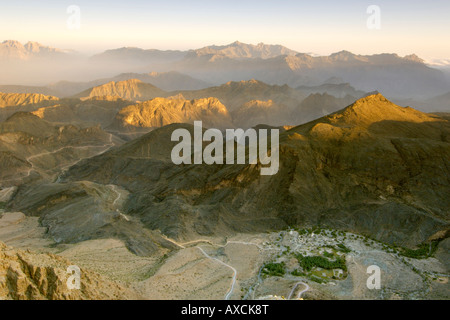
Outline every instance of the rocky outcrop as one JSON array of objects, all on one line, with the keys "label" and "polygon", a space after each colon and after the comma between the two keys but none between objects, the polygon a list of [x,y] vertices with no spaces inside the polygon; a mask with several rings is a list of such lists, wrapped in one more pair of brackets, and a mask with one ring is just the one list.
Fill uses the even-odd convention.
[{"label": "rocky outcrop", "polygon": [[8,107],[21,106],[43,104],[49,105],[49,102],[56,104],[59,99],[57,97],[40,94],[30,93],[0,93],[0,108]]},{"label": "rocky outcrop", "polygon": [[56,255],[47,253],[38,254],[30,251],[16,250],[0,242],[0,299],[27,300],[97,300],[136,299],[140,297],[131,290],[126,288],[95,273],[81,268],[80,281],[80,289],[69,289],[67,283],[70,276],[66,269],[74,263]]},{"label": "rocky outcrop", "polygon": [[84,100],[97,97],[118,97],[122,99],[135,101],[137,100],[142,101],[151,99],[157,97],[165,96],[166,92],[148,83],[145,83],[139,80],[135,79],[131,79],[127,80],[115,82],[114,81],[98,86],[92,88],[82,92],[74,96],[76,98],[80,98]]},{"label": "rocky outcrop", "polygon": [[179,95],[171,98],[157,98],[134,105],[128,106],[119,111],[111,127],[121,130],[137,128],[151,128],[160,127],[174,123],[192,123],[198,120],[203,122],[203,126],[215,128],[233,128],[231,118],[226,107],[217,98],[208,98],[192,100],[186,100],[183,96]]}]

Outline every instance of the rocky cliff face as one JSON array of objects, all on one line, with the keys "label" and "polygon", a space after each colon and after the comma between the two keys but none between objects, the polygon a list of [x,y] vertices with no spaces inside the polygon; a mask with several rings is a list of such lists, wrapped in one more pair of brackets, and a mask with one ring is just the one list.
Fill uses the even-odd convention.
[{"label": "rocky cliff face", "polygon": [[51,106],[57,104],[59,100],[57,97],[40,94],[30,93],[0,93],[0,121],[4,121],[17,112],[28,112],[33,111],[39,108],[44,107]]},{"label": "rocky cliff face", "polygon": [[57,97],[40,94],[30,93],[0,93],[0,108],[14,106],[22,106],[36,104],[40,104],[51,101],[50,102],[54,103],[59,100]]},{"label": "rocky cliff face", "polygon": [[127,100],[137,100],[141,101],[151,99],[156,97],[165,96],[166,92],[148,83],[145,83],[139,80],[135,79],[126,80],[115,82],[114,81],[98,86],[92,88],[82,92],[74,97],[84,99],[99,97],[118,97]]},{"label": "rocky cliff face", "polygon": [[29,300],[82,300],[87,299],[91,300],[116,299],[136,299],[140,297],[137,294],[130,290],[93,272],[87,270],[81,269],[81,285],[80,289],[68,289],[67,282],[70,276],[67,272],[67,269],[72,263],[64,258],[53,254],[41,254],[33,253],[29,251],[16,250],[0,242],[0,299]]},{"label": "rocky cliff face", "polygon": [[197,120],[202,120],[204,126],[215,128],[233,128],[231,118],[226,107],[217,98],[208,98],[192,100],[186,100],[181,95],[169,98],[157,98],[124,108],[118,113],[112,126],[119,129],[146,128],[150,128],[159,127],[174,123],[192,123]]}]

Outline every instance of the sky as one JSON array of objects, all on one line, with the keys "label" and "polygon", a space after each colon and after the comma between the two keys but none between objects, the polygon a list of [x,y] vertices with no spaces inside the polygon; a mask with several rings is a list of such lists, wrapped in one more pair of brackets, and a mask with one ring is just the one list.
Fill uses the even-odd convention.
[{"label": "sky", "polygon": [[[163,1],[123,0],[119,1],[51,0],[18,0],[10,1],[0,0],[0,40],[36,41],[49,46],[65,49],[72,49],[89,55],[109,49],[128,46],[149,49],[173,49],[182,50],[198,48],[213,44],[224,45],[238,40],[245,43],[281,44],[296,51],[324,55],[344,50],[360,54],[393,53],[404,55],[415,53],[424,59],[450,59],[450,0],[417,1],[389,0],[292,1],[284,0],[273,1],[263,0],[169,0]],[[68,28],[67,20],[73,21],[73,12],[68,13],[67,8],[72,5],[78,6],[80,10],[80,28]],[[373,12],[367,13],[369,5],[377,5],[380,10],[379,20],[374,20]],[[380,22],[380,29],[368,29],[367,20]]]}]

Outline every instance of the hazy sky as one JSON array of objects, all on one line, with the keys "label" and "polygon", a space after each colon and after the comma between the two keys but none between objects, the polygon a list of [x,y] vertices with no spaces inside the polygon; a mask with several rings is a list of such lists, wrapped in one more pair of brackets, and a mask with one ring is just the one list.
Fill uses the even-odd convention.
[{"label": "hazy sky", "polygon": [[[217,1],[213,0],[153,1],[125,0],[115,1],[55,0],[51,1],[21,0],[8,1],[0,0],[0,40],[14,39],[23,42],[31,40],[55,47],[93,53],[106,49],[128,46],[163,49],[184,49],[197,48],[213,44],[227,44],[237,40],[247,43],[281,44],[298,51],[327,54],[345,49],[357,53],[365,54],[385,52],[395,52],[401,55],[415,53],[424,58],[450,58],[450,0],[417,1],[391,0],[387,1],[343,0],[338,1],[238,0]],[[381,10],[381,30],[371,30],[367,29],[368,5],[378,5]],[[79,6],[81,14],[81,29],[71,31],[67,26],[68,15],[67,8],[70,4]]]}]

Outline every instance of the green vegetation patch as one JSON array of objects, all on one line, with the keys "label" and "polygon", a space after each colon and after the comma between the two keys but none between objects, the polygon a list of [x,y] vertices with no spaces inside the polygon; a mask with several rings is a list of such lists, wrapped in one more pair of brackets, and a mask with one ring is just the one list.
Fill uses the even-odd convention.
[{"label": "green vegetation patch", "polygon": [[290,273],[294,276],[301,277],[305,277],[306,275],[305,273],[297,269],[296,269]]},{"label": "green vegetation patch", "polygon": [[314,267],[318,267],[329,270],[336,269],[341,269],[344,271],[348,271],[345,263],[345,259],[342,257],[337,257],[335,261],[331,261],[325,257],[317,256],[304,256],[299,253],[296,257],[301,267],[306,271],[311,271]]},{"label": "green vegetation patch", "polygon": [[308,278],[309,279],[312,281],[317,282],[315,283],[320,283],[320,284],[328,282],[326,280],[321,278],[314,275],[309,275]]},{"label": "green vegetation patch", "polygon": [[433,241],[430,243],[424,243],[420,245],[418,249],[413,249],[403,248],[400,250],[400,254],[406,257],[417,259],[425,259],[432,256],[436,251],[438,247],[439,241]]},{"label": "green vegetation patch", "polygon": [[350,249],[343,244],[341,243],[337,244],[337,246],[338,250],[344,253],[350,253],[351,251],[351,249]]},{"label": "green vegetation patch", "polygon": [[262,271],[263,274],[270,276],[284,276],[286,272],[285,269],[285,263],[283,262],[281,263],[267,263],[263,266]]}]

